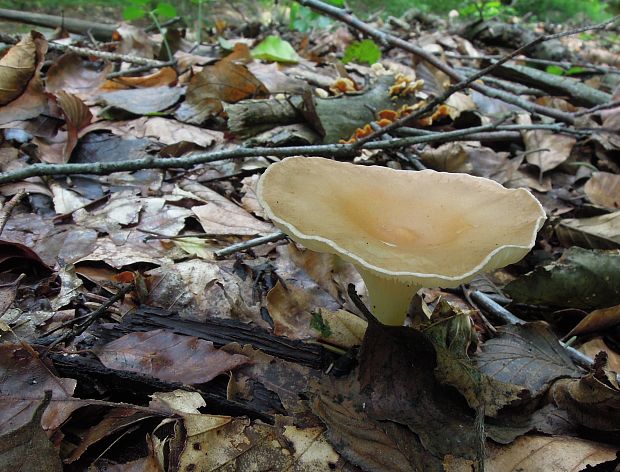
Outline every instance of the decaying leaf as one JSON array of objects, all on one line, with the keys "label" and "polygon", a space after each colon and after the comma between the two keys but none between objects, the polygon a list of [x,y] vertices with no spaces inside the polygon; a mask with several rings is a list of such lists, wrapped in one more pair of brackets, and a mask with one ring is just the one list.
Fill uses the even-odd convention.
[{"label": "decaying leaf", "polygon": [[[541,130],[528,130],[520,132],[526,145],[526,158],[527,162],[538,167],[541,173],[551,170],[555,168],[567,160],[576,141],[575,138],[557,133]],[[529,115],[519,114],[517,120],[519,124],[527,125],[532,123]]]},{"label": "decaying leaf", "polygon": [[483,373],[498,381],[522,386],[528,389],[533,398],[542,395],[553,381],[560,377],[577,376],[581,374],[546,323],[542,322],[533,322],[522,325],[512,325],[501,327],[498,331],[498,337],[486,341],[482,347],[482,351],[476,358],[478,366]]},{"label": "decaying leaf", "polygon": [[574,247],[567,250],[559,260],[549,265],[537,267],[534,271],[508,284],[505,289],[509,296],[520,302],[570,308],[593,309],[612,306],[620,303],[620,251],[608,251],[590,250]]},{"label": "decaying leaf", "polygon": [[193,337],[177,335],[171,332],[163,330],[156,330],[151,332],[139,333],[130,333],[97,349],[97,356],[107,368],[141,373],[172,382],[181,382],[187,384],[199,384],[208,382],[214,378],[247,362],[246,356],[235,354],[231,355],[214,348],[213,343]]},{"label": "decaying leaf", "polygon": [[49,391],[40,401],[36,401],[33,405],[34,409],[30,408],[25,416],[27,423],[18,426],[13,430],[0,436],[0,470],[11,471],[32,471],[61,472],[63,468],[59,453],[47,436],[41,426],[41,418],[52,397]]},{"label": "decaying leaf", "polygon": [[620,209],[620,175],[618,175],[606,172],[598,172],[593,174],[591,178],[585,184],[584,189],[590,201],[594,204],[609,208]]},{"label": "decaying leaf", "polygon": [[620,210],[615,212],[598,216],[578,219],[565,219],[561,220],[555,231],[561,243],[567,246],[575,245],[591,249],[616,249],[620,248]]}]

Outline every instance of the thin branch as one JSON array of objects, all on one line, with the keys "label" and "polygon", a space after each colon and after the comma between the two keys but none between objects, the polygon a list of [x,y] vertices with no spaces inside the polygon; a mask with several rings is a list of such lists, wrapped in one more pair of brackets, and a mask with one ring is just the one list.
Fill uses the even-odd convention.
[{"label": "thin branch", "polygon": [[219,259],[243,250],[258,246],[264,244],[281,240],[287,237],[285,233],[280,231],[264,236],[255,238],[242,242],[234,244],[220,250],[214,252],[214,256]]},{"label": "thin branch", "polygon": [[146,58],[122,54],[106,52],[88,48],[82,48],[74,46],[61,44],[50,42],[48,46],[50,50],[68,51],[84,57],[96,57],[112,61],[120,61],[144,66],[157,67],[164,67],[166,63],[162,61],[148,59]]},{"label": "thin branch", "polygon": [[10,201],[5,204],[0,210],[0,234],[2,233],[4,228],[14,209],[21,201],[26,195],[26,191],[22,189],[17,193],[13,196]]},{"label": "thin branch", "polygon": [[[187,169],[197,165],[229,159],[236,159],[248,157],[261,157],[265,156],[284,157],[297,155],[330,157],[335,158],[346,158],[354,156],[358,153],[358,149],[352,144],[329,144],[325,145],[283,147],[277,148],[258,147],[254,148],[242,147],[231,150],[198,153],[183,157],[173,158],[149,158],[124,161],[70,164],[36,164],[17,170],[0,174],[0,184],[19,181],[28,177],[41,176],[86,174],[105,175],[115,172],[149,169],[163,169],[182,168]],[[380,149],[394,149],[423,143],[436,142],[463,137],[469,134],[489,131],[495,129],[497,125],[490,124],[466,129],[420,136],[392,139],[366,143],[360,148],[373,150]]]}]

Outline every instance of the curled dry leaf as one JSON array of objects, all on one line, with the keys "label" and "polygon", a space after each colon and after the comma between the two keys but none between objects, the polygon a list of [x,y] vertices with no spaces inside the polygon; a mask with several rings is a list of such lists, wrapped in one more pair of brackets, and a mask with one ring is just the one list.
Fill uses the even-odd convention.
[{"label": "curled dry leaf", "polygon": [[151,74],[140,76],[128,76],[118,77],[112,80],[107,80],[102,84],[101,89],[105,91],[136,88],[143,88],[165,86],[171,86],[175,84],[178,77],[177,73],[173,67],[164,67]]},{"label": "curled dry leaf", "polygon": [[223,109],[222,102],[235,103],[241,100],[251,98],[264,98],[268,96],[269,92],[265,86],[244,66],[233,62],[227,58],[211,66],[207,66],[198,74],[191,79],[186,95],[186,99],[177,112],[177,118],[185,122],[199,124],[212,117],[221,113]]},{"label": "curled dry leaf", "polygon": [[[541,130],[523,130],[521,132],[526,148],[526,158],[527,162],[538,167],[541,173],[551,170],[555,168],[567,160],[576,141],[576,139],[572,137],[549,131]],[[526,125],[532,124],[530,116],[525,114],[519,114],[516,123]]]},{"label": "curled dry leaf", "polygon": [[616,211],[612,213],[587,218],[565,219],[561,220],[559,225],[555,229],[555,233],[562,244],[566,246],[579,246],[592,249],[616,249],[620,248],[620,211]]},{"label": "curled dry leaf", "polygon": [[67,93],[63,91],[59,91],[56,95],[57,101],[59,106],[62,110],[65,117],[66,123],[67,139],[64,148],[64,161],[68,162],[70,158],[71,154],[77,143],[79,138],[79,132],[84,128],[89,125],[92,120],[93,116],[89,109],[80,98],[72,94]]},{"label": "curled dry leaf", "polygon": [[592,311],[573,328],[565,337],[567,339],[574,336],[600,331],[613,326],[620,324],[620,305],[616,305],[611,307]]},{"label": "curled dry leaf", "polygon": [[46,76],[46,91],[52,93],[62,91],[76,95],[83,99],[90,97],[98,92],[101,86],[106,79],[106,75],[112,71],[113,67],[113,63],[106,63],[101,67],[95,67],[93,63],[74,53],[66,53],[56,60],[50,67]]},{"label": "curled dry leaf", "polygon": [[8,52],[0,60],[0,105],[5,105],[17,98],[24,92],[30,80],[34,77],[38,66],[47,51],[47,44],[43,36],[34,32],[23,37],[20,42],[10,48]]}]

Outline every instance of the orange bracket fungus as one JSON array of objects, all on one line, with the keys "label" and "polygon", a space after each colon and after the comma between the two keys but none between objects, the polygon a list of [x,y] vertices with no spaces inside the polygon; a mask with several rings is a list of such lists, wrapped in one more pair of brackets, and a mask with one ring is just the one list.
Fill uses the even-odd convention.
[{"label": "orange bracket fungus", "polygon": [[271,165],[265,172],[258,183],[258,198],[272,222],[298,243],[314,251],[336,254],[355,265],[367,285],[372,312],[385,325],[402,325],[412,298],[421,287],[455,287],[470,280],[478,273],[493,270],[518,261],[533,247],[538,232],[546,218],[543,208],[533,195],[524,189],[507,189],[492,180],[463,174],[437,172],[432,170],[414,171],[395,170],[377,166],[362,166],[316,157],[290,157]]}]

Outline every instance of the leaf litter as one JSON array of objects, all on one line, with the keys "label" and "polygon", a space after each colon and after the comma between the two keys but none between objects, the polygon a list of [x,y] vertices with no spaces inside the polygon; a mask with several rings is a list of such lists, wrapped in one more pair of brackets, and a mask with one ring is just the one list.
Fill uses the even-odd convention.
[{"label": "leaf litter", "polygon": [[[8,201],[0,214],[3,248],[0,326],[0,468],[35,468],[60,471],[62,461],[77,470],[108,466],[112,470],[289,470],[436,471],[487,470],[575,470],[617,465],[620,393],[618,388],[620,276],[619,174],[617,127],[619,84],[597,81],[599,73],[587,72],[563,83],[522,65],[560,46],[564,60],[608,68],[618,63],[618,44],[603,51],[604,30],[594,47],[574,34],[513,59],[513,68],[490,70],[479,82],[452,94],[435,108],[367,144],[366,137],[419,110],[446,90],[459,71],[476,72],[487,55],[511,52],[511,45],[488,45],[480,31],[448,32],[440,21],[433,32],[413,18],[414,29],[386,23],[388,41],[380,49],[371,38],[360,42],[339,25],[303,35],[283,27],[242,35],[240,26],[222,20],[219,31],[196,49],[173,24],[168,30],[176,63],[154,65],[161,37],[124,24],[103,51],[124,55],[60,53],[54,37],[32,32],[13,42],[0,62],[0,124],[5,138],[0,146],[0,192],[8,199],[24,189],[29,195],[13,209]],[[220,258],[215,251],[275,233],[256,198],[257,177],[271,163],[290,154],[320,155],[399,169],[431,169],[483,176],[508,187],[526,187],[540,200],[550,217],[526,259],[471,285],[486,288],[492,304],[473,303],[470,290],[420,291],[405,327],[387,327],[367,318],[348,284],[366,302],[365,285],[350,265],[277,238]],[[396,33],[439,59],[389,43]],[[500,326],[506,308],[521,319],[518,324]],[[40,163],[66,165],[42,173]],[[71,37],[70,44],[89,47],[82,37]],[[351,151],[337,142],[363,143]],[[153,64],[139,72],[131,61]],[[379,23],[368,23],[370,33],[378,32]],[[610,105],[588,111],[584,105]]]}]

